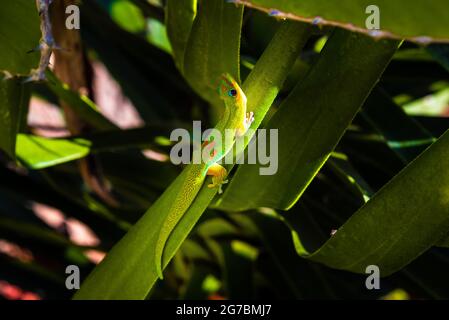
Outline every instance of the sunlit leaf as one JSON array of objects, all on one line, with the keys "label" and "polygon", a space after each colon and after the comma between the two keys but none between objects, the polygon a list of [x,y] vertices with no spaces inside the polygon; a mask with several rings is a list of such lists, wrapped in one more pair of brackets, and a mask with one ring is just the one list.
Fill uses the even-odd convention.
[{"label": "sunlit leaf", "polygon": [[16,152],[18,159],[28,167],[32,169],[41,169],[71,161],[85,157],[90,152],[90,143],[81,139],[74,140],[58,139],[52,139],[30,135],[23,134],[19,134],[17,138],[17,143]]}]

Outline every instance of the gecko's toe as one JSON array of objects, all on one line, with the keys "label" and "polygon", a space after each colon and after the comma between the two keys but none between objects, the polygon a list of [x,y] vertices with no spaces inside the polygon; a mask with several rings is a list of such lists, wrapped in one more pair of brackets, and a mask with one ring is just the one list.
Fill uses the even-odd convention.
[{"label": "gecko's toe", "polygon": [[23,84],[34,82],[38,82],[39,80],[39,76],[37,74],[33,74],[29,76],[22,81],[22,85]]},{"label": "gecko's toe", "polygon": [[5,81],[15,78],[14,77],[10,72],[9,72],[5,70],[1,72],[0,73],[1,74],[3,75],[3,78],[0,80]]},{"label": "gecko's toe", "polygon": [[252,112],[250,112],[246,114],[245,123],[247,128],[252,124],[255,119],[254,117],[254,113]]}]

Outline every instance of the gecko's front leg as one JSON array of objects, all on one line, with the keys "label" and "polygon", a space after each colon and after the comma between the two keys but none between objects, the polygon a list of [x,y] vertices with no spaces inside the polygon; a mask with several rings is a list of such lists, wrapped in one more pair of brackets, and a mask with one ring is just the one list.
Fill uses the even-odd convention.
[{"label": "gecko's front leg", "polygon": [[236,130],[236,135],[237,137],[241,137],[245,135],[247,131],[248,130],[255,119],[254,117],[254,113],[252,112],[248,112],[250,113],[246,113],[246,117],[245,117],[243,122],[241,126]]},{"label": "gecko's front leg", "polygon": [[228,183],[228,180],[225,180],[227,176],[227,170],[222,166],[216,163],[214,163],[209,167],[207,173],[205,174],[212,176],[212,183],[207,185],[209,188],[213,188],[217,187],[219,188],[218,192],[220,195],[223,191],[222,190],[222,185]]}]

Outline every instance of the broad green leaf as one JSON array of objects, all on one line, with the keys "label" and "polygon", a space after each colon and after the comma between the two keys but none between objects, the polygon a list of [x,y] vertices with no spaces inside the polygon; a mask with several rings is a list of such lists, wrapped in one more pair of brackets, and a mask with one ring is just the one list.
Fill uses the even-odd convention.
[{"label": "broad green leaf", "polygon": [[197,7],[197,0],[168,0],[166,7],[166,20],[167,32],[173,51],[173,56],[177,66],[182,73],[184,69],[184,56],[191,29],[196,15]]},{"label": "broad green leaf", "polygon": [[447,159],[449,155],[449,130],[431,146],[396,176],[347,221],[324,245],[312,254],[303,246],[300,234],[293,231],[293,236],[296,248],[299,254],[312,260],[323,263],[330,267],[364,274],[367,265],[378,265],[382,276],[387,276],[399,270],[416,258],[431,247],[446,238],[449,227],[449,173],[445,168]]},{"label": "broad green leaf", "polygon": [[26,112],[29,100],[29,86],[21,83],[22,79],[12,79],[0,81],[0,149],[4,150],[11,158],[15,158],[16,136],[20,129],[24,117],[26,117]]},{"label": "broad green leaf", "polygon": [[243,6],[238,7],[231,3],[227,3],[221,0],[209,0],[200,2],[200,9],[193,24],[187,46],[185,51],[184,64],[184,75],[188,82],[201,97],[214,105],[222,106],[222,104],[218,97],[216,88],[218,87],[220,76],[224,73],[230,73],[239,83],[240,77],[240,62],[239,57],[241,28],[243,15]]},{"label": "broad green leaf", "polygon": [[[148,127],[136,129],[108,131],[86,136],[86,137],[63,138],[54,139],[25,134],[17,134],[16,154],[23,164],[32,169],[40,169],[47,168],[84,157],[90,153],[96,153],[131,149],[148,148],[156,148],[161,146],[159,140],[163,134],[167,134],[167,130],[159,128]],[[165,154],[160,152],[161,161],[167,160]],[[148,181],[148,176],[144,178]]]},{"label": "broad green leaf", "polygon": [[0,71],[6,71],[13,75],[17,74],[26,75],[33,69],[37,67],[39,62],[39,52],[31,53],[27,53],[31,50],[35,48],[39,45],[40,34],[38,13],[35,1],[25,0],[15,0],[13,1],[3,1],[1,5],[0,16],[0,30],[3,30],[0,34]]},{"label": "broad green leaf", "polygon": [[55,139],[25,134],[18,134],[17,139],[16,154],[20,161],[30,169],[41,169],[50,167],[85,157],[89,153],[93,153],[122,150],[141,147],[156,146],[154,133],[161,132],[157,129],[148,128],[144,129],[139,129],[109,132],[102,133],[90,136],[87,139],[83,138],[61,138]]},{"label": "broad green leaf", "polygon": [[53,139],[30,135],[23,134],[19,134],[17,140],[16,153],[19,160],[30,169],[41,169],[57,165],[85,157],[90,152],[90,144],[87,140],[77,139],[70,140],[64,139]]},{"label": "broad green leaf", "polygon": [[244,4],[250,7],[262,10],[275,17],[293,19],[304,21],[319,25],[330,25],[345,28],[351,31],[358,31],[368,33],[366,22],[372,14],[372,10],[366,13],[369,6],[375,5],[379,8],[380,18],[380,32],[375,31],[371,34],[381,37],[406,38],[424,44],[434,41],[449,41],[449,13],[446,0],[435,0],[431,2],[423,0],[408,1],[404,0],[378,0],[374,2],[369,0],[345,0],[339,1],[317,0],[236,0],[235,2]]},{"label": "broad green leaf", "polygon": [[260,175],[260,169],[267,166],[259,164],[245,164],[240,166],[221,199],[216,203],[220,209],[243,210],[259,207],[268,207],[288,210],[299,198],[330,155],[350,123],[389,62],[398,45],[397,41],[376,41],[364,35],[356,34],[337,28],[323,50],[318,61],[312,68],[304,80],[300,81],[267,124],[267,129],[278,130],[278,153],[274,153],[271,165],[278,166],[276,173],[271,175]]},{"label": "broad green leaf", "polygon": [[[93,271],[83,283],[81,289],[75,294],[74,299],[144,299],[157,280],[154,257],[154,250],[159,230],[166,217],[167,209],[175,198],[184,178],[184,170],[158,200],[118,243],[112,249],[106,257]],[[254,125],[257,128],[274,100],[287,76],[289,71],[299,54],[308,37],[308,30],[304,25],[295,23],[284,23],[243,85],[248,99],[249,109],[258,113],[260,117]],[[169,239],[164,252],[163,265],[165,267],[177,251],[216,194],[216,190],[204,186],[200,191],[197,197],[176,227]],[[126,264],[122,263],[126,259]]]}]

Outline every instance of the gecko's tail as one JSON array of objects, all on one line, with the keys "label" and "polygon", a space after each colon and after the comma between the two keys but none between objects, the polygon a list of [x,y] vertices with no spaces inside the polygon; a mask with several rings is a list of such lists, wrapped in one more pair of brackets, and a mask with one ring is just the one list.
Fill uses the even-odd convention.
[{"label": "gecko's tail", "polygon": [[164,246],[159,242],[158,242],[155,249],[155,256],[154,254],[155,262],[156,272],[159,279],[162,280],[163,280],[163,272],[162,268],[163,264],[163,254]]},{"label": "gecko's tail", "polygon": [[156,269],[158,277],[161,280],[163,280],[162,265],[162,261],[159,262],[159,260],[156,264]]},{"label": "gecko's tail", "polygon": [[174,201],[169,208],[162,226],[161,226],[156,243],[154,254],[154,261],[157,275],[161,279],[163,279],[164,258],[163,254],[166,247],[166,244],[171,234],[195,198],[202,186],[204,179],[202,175],[203,168],[201,166],[197,167],[191,167],[192,169],[188,170],[184,179],[182,186],[176,191],[179,195]]}]

